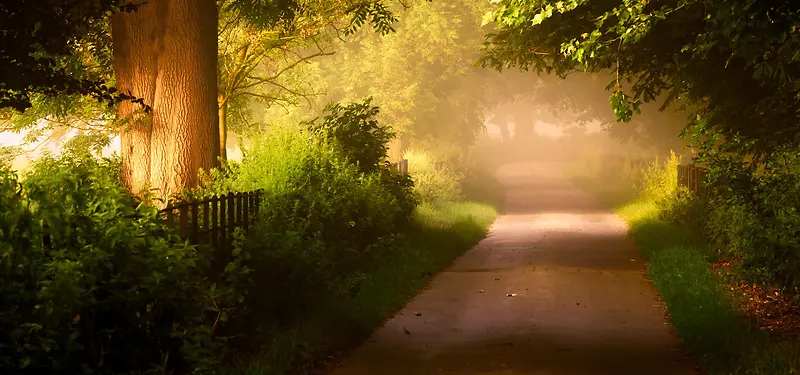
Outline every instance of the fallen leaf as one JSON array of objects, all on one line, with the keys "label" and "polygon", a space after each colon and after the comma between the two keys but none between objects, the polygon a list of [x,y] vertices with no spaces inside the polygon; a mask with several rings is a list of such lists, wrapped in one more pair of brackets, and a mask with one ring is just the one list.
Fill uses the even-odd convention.
[{"label": "fallen leaf", "polygon": [[422,313],[418,312],[415,312],[415,316],[422,316]]}]

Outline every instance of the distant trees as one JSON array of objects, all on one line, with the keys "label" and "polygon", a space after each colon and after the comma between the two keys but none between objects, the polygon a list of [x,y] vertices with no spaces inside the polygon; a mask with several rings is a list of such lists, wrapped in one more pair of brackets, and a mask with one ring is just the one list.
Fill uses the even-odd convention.
[{"label": "distant trees", "polygon": [[798,124],[800,107],[800,3],[783,1],[668,0],[664,1],[621,0],[606,2],[591,0],[550,1],[546,0],[503,0],[495,10],[487,15],[486,22],[493,21],[497,28],[488,38],[482,65],[498,69],[517,67],[564,76],[572,71],[607,72],[612,74],[608,87],[613,92],[610,99],[616,118],[623,122],[631,119],[643,103],[657,102],[664,107],[674,104],[690,111],[693,126],[689,129],[706,139],[713,138],[725,144],[720,150],[753,157],[756,162],[784,146],[797,147],[800,143],[800,128]]}]

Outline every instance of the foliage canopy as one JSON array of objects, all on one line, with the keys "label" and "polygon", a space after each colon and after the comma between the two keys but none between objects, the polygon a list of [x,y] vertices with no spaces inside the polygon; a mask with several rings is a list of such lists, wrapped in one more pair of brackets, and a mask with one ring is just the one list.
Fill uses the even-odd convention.
[{"label": "foliage canopy", "polygon": [[787,145],[800,146],[800,129],[797,125],[800,106],[800,3],[783,1],[627,0],[606,1],[590,0],[501,0],[497,9],[487,14],[484,22],[495,22],[497,29],[487,37],[483,66],[504,69],[512,66],[564,76],[574,70],[594,72],[609,71],[615,74],[608,87],[613,90],[611,103],[618,120],[629,121],[642,103],[658,101],[664,106],[675,103],[691,111],[694,123],[701,122],[706,130],[729,140],[737,137],[749,142],[739,142],[727,151],[759,157]]}]

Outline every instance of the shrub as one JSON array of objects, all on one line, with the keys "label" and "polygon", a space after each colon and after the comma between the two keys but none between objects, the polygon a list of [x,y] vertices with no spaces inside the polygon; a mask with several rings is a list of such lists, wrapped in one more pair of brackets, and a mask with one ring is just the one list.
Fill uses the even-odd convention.
[{"label": "shrub", "polygon": [[[332,295],[351,292],[358,285],[359,272],[386,253],[395,250],[396,237],[409,225],[415,202],[408,186],[401,183],[411,181],[384,168],[371,173],[364,173],[342,153],[338,143],[328,142],[329,138],[319,138],[304,130],[276,128],[252,141],[241,163],[230,165],[224,172],[217,172],[208,187],[214,192],[264,190],[259,219],[242,245],[251,258],[246,264],[252,271],[251,297],[247,302],[253,325],[268,330],[273,326],[292,324],[291,320],[302,319],[307,310],[309,302]],[[261,330],[265,336],[270,332]]]},{"label": "shrub", "polygon": [[380,125],[375,118],[379,112],[378,107],[371,106],[371,97],[360,103],[354,103],[344,106],[338,103],[328,105],[325,110],[326,114],[322,121],[312,121],[304,125],[319,138],[335,144],[350,161],[358,166],[361,172],[366,173],[374,172],[383,167],[387,157],[387,144],[395,135],[390,128]]},{"label": "shrub", "polygon": [[394,195],[397,204],[402,208],[403,220],[407,221],[417,203],[416,199],[413,193],[413,183],[410,178],[393,173],[388,170],[388,149],[386,145],[395,135],[391,128],[378,123],[376,117],[379,112],[378,107],[371,106],[372,98],[368,98],[360,103],[352,103],[348,105],[334,104],[328,105],[325,110],[326,114],[321,122],[315,120],[304,124],[318,141],[326,144],[339,152],[347,162],[355,164],[362,173],[368,174],[375,173],[379,175],[381,183]]},{"label": "shrub", "polygon": [[440,203],[457,201],[461,199],[460,183],[464,177],[451,167],[434,159],[427,151],[420,149],[407,149],[404,154],[404,158],[408,160],[409,167],[409,172],[414,182],[414,187],[416,194],[422,202],[434,204]]},{"label": "shrub", "polygon": [[[787,292],[800,297],[800,221],[800,197],[796,194],[800,186],[800,174],[795,172],[791,162],[782,165],[781,171],[769,168],[757,169],[751,165],[742,164],[733,159],[709,158],[711,183],[719,187],[714,198],[708,199],[695,196],[685,189],[677,187],[677,160],[673,155],[666,163],[651,165],[645,172],[640,190],[643,197],[647,197],[660,206],[660,217],[689,228],[697,237],[706,239],[726,257],[741,260],[741,270],[750,278],[759,282],[777,285]],[[786,157],[782,162],[794,160]]]},{"label": "shrub", "polygon": [[726,253],[742,260],[742,266],[749,276],[761,282],[776,283],[785,291],[800,297],[800,218],[800,197],[796,194],[800,186],[800,175],[786,173],[778,175],[766,175],[752,174],[750,181],[751,186],[748,190],[733,189],[714,200],[711,210],[708,225],[709,231]]},{"label": "shrub", "polygon": [[[210,369],[216,359],[210,352],[212,332],[209,316],[221,311],[211,302],[229,291],[204,281],[209,252],[179,241],[157,217],[155,209],[142,205],[134,207],[131,198],[117,180],[118,160],[96,160],[87,155],[68,153],[57,158],[45,157],[35,163],[31,173],[21,182],[7,167],[0,167],[0,292],[3,296],[0,312],[0,371],[4,374],[127,374],[157,371],[184,373],[191,369],[198,373]],[[217,299],[218,307],[229,308],[223,300]]]},{"label": "shrub", "polygon": [[670,157],[666,161],[662,162],[656,160],[647,167],[645,169],[641,175],[641,181],[639,187],[640,193],[644,196],[659,202],[664,202],[669,200],[674,197],[678,187],[677,174],[677,169],[679,162],[675,154],[671,153]]}]

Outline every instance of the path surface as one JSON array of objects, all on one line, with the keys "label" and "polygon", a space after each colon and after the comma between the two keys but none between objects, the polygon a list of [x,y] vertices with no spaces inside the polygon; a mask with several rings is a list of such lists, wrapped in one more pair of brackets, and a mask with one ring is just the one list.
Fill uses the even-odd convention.
[{"label": "path surface", "polygon": [[694,374],[692,363],[684,358],[679,342],[668,325],[654,289],[644,278],[644,265],[621,219],[604,210],[593,198],[570,183],[553,164],[518,164],[502,168],[497,174],[506,187],[508,201],[504,214],[494,223],[489,235],[448,269],[435,277],[428,289],[413,300],[396,316],[375,332],[370,340],[355,351],[334,374],[339,375],[505,374],[551,375],[675,375]]}]

